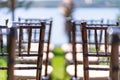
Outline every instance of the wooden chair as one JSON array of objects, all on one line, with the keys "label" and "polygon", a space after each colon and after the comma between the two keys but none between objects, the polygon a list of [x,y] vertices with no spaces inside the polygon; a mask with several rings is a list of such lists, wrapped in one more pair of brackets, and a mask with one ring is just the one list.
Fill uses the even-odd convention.
[{"label": "wooden chair", "polygon": [[[74,58],[73,57],[74,65],[71,65],[67,66],[66,70],[71,77],[72,75],[73,80],[75,79],[78,80],[83,80],[84,77],[84,80],[107,80],[107,79],[109,76],[109,65],[106,65],[110,62],[109,61],[110,54],[107,53],[110,53],[109,48],[108,50],[109,45],[107,40],[107,36],[106,31],[108,26],[107,25],[109,24],[105,24],[101,26],[100,24],[96,25],[92,24],[86,24],[86,21],[85,23],[81,23],[79,27],[80,29],[81,27],[82,35],[82,41],[83,61],[83,65],[77,63],[77,58],[75,57],[79,57],[79,58],[81,57],[77,56],[76,47],[75,48],[76,42],[76,37],[75,39],[76,31],[75,33],[76,29],[76,26],[74,26],[72,30],[73,30],[72,33],[73,31],[72,35],[73,41],[72,45],[73,43],[73,53],[72,51]],[[95,56],[97,59],[97,64],[91,64],[90,58],[94,58]],[[89,32],[91,29],[92,35],[93,36],[92,39],[94,40],[88,40],[91,39],[90,37],[89,39],[90,32]],[[102,31],[102,40],[101,37],[101,29]],[[102,47],[102,51],[101,49],[101,46],[103,46],[105,47]],[[115,26],[111,24],[110,26]],[[83,32],[86,30],[86,33]],[[100,64],[104,64],[105,65],[100,65]],[[78,37],[81,38],[81,36]],[[90,75],[90,77],[87,76]],[[99,40],[101,39],[102,41]],[[88,73],[89,71],[89,75]],[[95,72],[95,76],[94,74]],[[96,75],[97,74],[99,75]]]},{"label": "wooden chair", "polygon": [[[92,80],[92,79],[99,80],[104,79],[102,80],[107,80],[107,79],[109,76],[109,65],[107,65],[103,63],[102,64],[104,65],[90,65],[89,62],[88,57],[96,56],[97,57],[102,57],[106,59],[108,59],[110,54],[109,52],[108,54],[108,40],[107,31],[107,27],[103,26],[105,27],[93,26],[87,25],[84,21],[82,24],[81,22],[82,33],[82,37],[83,45],[84,49],[83,47],[83,52],[84,58],[83,56],[84,65],[83,63],[84,69],[83,67],[84,73],[84,79],[87,80],[91,79]],[[89,51],[90,50],[89,47],[91,45],[87,44],[89,43],[88,36],[88,34],[89,36],[88,31],[91,30],[95,33],[93,33],[94,35],[93,34],[94,38],[94,41],[92,45],[93,47],[94,45],[95,51],[95,53],[94,54],[90,54]],[[101,29],[104,33],[104,35],[102,36],[104,40],[103,42],[99,42],[98,39],[99,41],[99,36],[98,38],[99,34],[98,34],[100,30],[101,32]],[[101,44],[104,45],[104,51],[100,51],[100,46]],[[92,73],[97,74],[97,73],[102,74],[106,75],[105,76],[101,75],[103,76],[95,75],[93,76],[91,75]],[[99,72],[103,71],[102,72],[102,73]]]},{"label": "wooden chair", "polygon": [[[104,21],[106,20],[100,19],[102,20],[85,20],[87,23],[87,25],[103,27],[104,26],[108,27],[113,26],[118,26],[118,24],[119,26],[118,21],[113,21],[115,22],[111,21],[113,22],[112,24],[110,20]],[[78,37],[81,36],[81,32],[79,28],[79,26],[82,20],[75,20],[76,33],[75,31],[76,35],[75,38],[76,36],[76,49],[77,53],[82,53],[82,41],[81,43],[82,39],[83,38]],[[72,49],[72,43],[65,43],[67,44],[63,44],[61,47],[65,53],[69,53],[65,55],[66,60],[71,63],[72,61],[73,63],[72,58],[72,53],[71,55]],[[89,37],[89,42],[92,41],[93,37],[92,36],[92,31],[91,30],[87,31],[89,32],[88,39]],[[102,41],[102,37],[103,31],[101,30],[102,31],[98,31],[100,32],[99,41],[100,43]],[[91,63],[96,63],[96,64],[99,62],[95,62],[99,59],[95,58],[94,59],[92,58],[90,62]],[[79,58],[80,59],[76,58],[79,59],[77,61],[78,63],[82,63],[83,61],[83,60]],[[103,49],[102,46],[104,45],[101,45],[101,51]],[[78,54],[76,55],[81,55],[82,58],[82,54]],[[71,35],[72,37],[72,34]]]},{"label": "wooden chair", "polygon": [[120,56],[119,58],[120,54],[120,48],[119,50],[120,44],[120,40],[119,36],[120,34],[120,30],[119,32],[120,28],[118,27],[110,27],[112,28],[108,28],[108,34],[110,35],[111,43],[111,53],[110,60],[111,58],[110,65],[110,79],[113,80],[119,80],[120,78],[120,61],[119,63]]},{"label": "wooden chair", "polygon": [[[44,41],[45,29],[45,22],[37,23],[20,23],[14,22],[13,24],[12,22],[12,27],[14,27],[16,31],[16,34],[13,35],[16,35],[16,41],[15,39],[16,45],[15,43],[16,47],[12,47],[15,48],[15,58],[14,60],[16,61],[14,66],[14,74],[15,80],[20,79],[32,79],[41,80],[42,72],[43,68],[42,64],[43,48]],[[0,56],[4,57],[8,57],[9,59],[9,54],[8,54],[3,51],[7,45],[7,47],[10,46],[5,44],[8,42],[9,42],[7,38],[7,36],[9,29],[6,25],[5,27],[0,27],[1,35],[0,34],[1,44],[2,44],[1,47],[2,51],[0,52],[2,52]],[[31,47],[32,37],[32,30],[35,30],[33,29],[38,29],[40,32],[38,38],[39,36],[39,41],[38,46],[35,47],[39,50],[37,51],[31,51]],[[33,57],[31,56],[35,57],[35,56],[37,57],[36,64],[20,64],[22,63],[15,60],[20,57],[24,58],[25,57]],[[10,66],[3,66],[1,67],[0,68],[1,69],[6,69]],[[27,30],[29,29],[28,35],[26,35],[25,31]],[[24,45],[26,45],[29,47],[26,49],[24,49]],[[10,49],[9,47],[8,52],[11,51],[11,47]],[[9,63],[12,61],[7,62]]]},{"label": "wooden chair", "polygon": [[[45,71],[43,77],[44,78],[49,78],[50,77],[49,74],[51,74],[47,72],[49,71],[48,67],[53,67],[49,65],[51,60],[54,56],[54,54],[52,52],[54,48],[54,45],[50,43],[52,42],[50,42],[51,38],[52,24],[52,19],[51,18],[49,19],[43,19],[29,18],[19,18],[19,22],[34,23],[38,23],[42,21],[45,21],[46,22],[45,27],[46,27],[45,32],[44,48],[43,58],[43,62],[45,66]],[[40,33],[36,30],[35,29],[33,33],[34,37],[33,38],[34,42],[37,42],[37,34]],[[24,58],[24,61],[25,59],[28,63],[29,61],[30,59],[33,63],[35,60],[35,56],[34,58],[32,57],[30,58]],[[32,49],[35,50],[35,46],[38,44],[36,43],[37,44],[33,43],[32,45]]]},{"label": "wooden chair", "polygon": [[[77,28],[76,29],[75,32],[75,36],[76,40],[74,45],[76,46],[76,52],[77,58],[76,56],[77,62],[78,63],[82,64],[83,62],[83,56],[82,52],[83,54],[82,47],[82,37],[79,36],[83,36],[81,34],[81,29],[79,28],[80,26],[80,21],[75,21],[75,23],[73,23],[73,27]],[[72,54],[72,50],[73,44],[71,43],[67,43],[69,44],[62,45],[62,49],[65,51],[66,55],[65,56],[66,60],[70,63],[73,63],[74,54]],[[98,58],[96,57],[90,57],[89,60],[90,58],[90,62],[88,63],[93,64],[98,64]],[[95,26],[95,23],[99,23],[100,25],[100,23],[103,24],[102,22],[104,22],[102,20],[96,21],[98,20],[94,21],[93,20],[89,21],[86,21],[90,24],[93,24],[93,22]],[[71,36],[73,36],[72,33],[72,29],[71,32]],[[89,38],[91,41],[91,38],[89,34]],[[91,34],[90,30],[89,33],[90,35]]]}]

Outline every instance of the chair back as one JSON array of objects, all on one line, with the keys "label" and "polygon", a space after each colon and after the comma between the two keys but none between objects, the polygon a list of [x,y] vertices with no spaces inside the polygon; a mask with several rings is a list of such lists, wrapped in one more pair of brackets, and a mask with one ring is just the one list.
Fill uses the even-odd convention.
[{"label": "chair back", "polygon": [[[17,35],[16,36],[16,40],[14,39],[12,40],[11,38],[13,38],[12,36],[9,40],[9,38],[6,37],[8,37],[8,33],[9,29],[6,25],[6,27],[0,27],[1,35],[0,34],[1,38],[1,50],[2,54],[1,52],[0,56],[5,57],[7,57],[9,60],[10,55],[9,53],[15,49],[15,53],[14,56],[15,54],[14,60],[15,60],[20,57],[37,57],[37,61],[35,65],[36,66],[20,66],[18,65],[22,62],[15,62],[14,68],[12,69],[15,69],[14,72],[15,77],[17,75],[17,71],[19,70],[23,71],[21,70],[36,70],[36,75],[35,79],[38,80],[42,79],[41,78],[42,63],[43,49],[44,40],[45,30],[45,24],[46,24],[45,22],[35,23],[26,23],[12,22],[12,26],[15,30],[15,34],[13,33],[11,34]],[[34,51],[30,48],[32,48],[31,44],[33,40],[33,36],[32,34],[34,29],[35,29],[39,30],[38,41],[38,45],[35,47],[36,51]],[[16,45],[15,43],[16,47],[12,46],[14,47],[9,47],[12,43],[13,45],[13,41],[17,42],[16,43]],[[0,68],[1,69],[9,69],[9,66],[4,66]],[[8,48],[8,49],[6,53],[4,51],[7,46]],[[8,61],[8,65],[10,62],[11,61]],[[25,32],[28,31],[28,33]],[[27,46],[27,48],[24,47]],[[8,45],[7,43],[8,41]]]},{"label": "chair back", "polygon": [[[110,54],[111,48],[110,43],[108,37],[109,37],[107,33],[107,28],[110,26],[115,26],[111,24],[112,25],[106,24],[87,24],[86,22],[82,22],[81,25],[82,36],[83,50],[83,62],[84,74],[84,78],[85,80],[89,80],[90,79],[90,75],[89,77],[90,73],[91,75],[90,70],[93,71],[93,70],[98,71],[109,71],[110,69],[108,64],[110,64]],[[98,62],[100,63],[94,66],[89,64],[89,60],[88,58],[91,57],[97,57],[99,58]],[[90,39],[92,40],[89,40]]]},{"label": "chair back", "polygon": [[[45,37],[44,42],[44,51],[46,55],[45,58],[45,72],[44,76],[48,76],[47,72],[48,70],[48,68],[47,68],[49,64],[49,53],[52,52],[51,43],[51,39],[52,25],[52,21],[53,23],[52,18],[44,19],[30,18],[19,18],[19,20],[18,18],[19,22],[33,23],[38,23],[42,21],[46,22],[45,27],[46,27],[45,31],[45,35],[44,39]],[[35,29],[33,34],[34,36],[34,40],[36,43],[37,39],[36,41],[38,31],[36,30]]]},{"label": "chair back", "polygon": [[[82,45],[82,49],[81,52],[83,52],[83,60],[83,64],[100,64],[100,62],[104,62],[108,63],[109,61],[109,56],[108,56],[106,55],[110,55],[108,53],[108,52],[110,53],[108,38],[107,33],[107,27],[116,26],[117,24],[118,23],[110,24],[104,23],[103,20],[101,20],[97,21],[99,20],[92,21],[94,20],[84,22],[76,20],[77,21],[72,21],[71,37],[72,43],[72,48],[73,62],[75,65],[75,71],[74,76],[77,77],[77,64],[79,64],[79,62],[77,60],[77,52],[78,54],[77,47],[76,48],[77,44],[81,44]],[[89,61],[88,57],[87,60],[84,56],[86,55],[84,53],[86,53],[87,57],[90,56],[89,58],[96,57],[96,59],[98,59],[97,62]],[[104,56],[105,54],[108,58],[107,57],[104,61],[98,58],[102,58],[100,57],[103,56],[104,58],[103,54]],[[99,56],[98,56],[100,52],[101,56]],[[91,53],[93,54],[88,54]],[[84,62],[85,61],[87,62]]]}]

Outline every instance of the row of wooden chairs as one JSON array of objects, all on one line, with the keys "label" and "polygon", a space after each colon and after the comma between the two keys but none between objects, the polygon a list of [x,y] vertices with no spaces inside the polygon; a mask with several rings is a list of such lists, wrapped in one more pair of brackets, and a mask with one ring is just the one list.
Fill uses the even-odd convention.
[{"label": "row of wooden chairs", "polygon": [[[7,62],[8,62],[8,66],[1,66],[0,69],[9,71],[8,72],[8,75],[6,75],[7,79],[10,80],[34,79],[35,80],[48,80],[50,79],[50,75],[53,69],[52,66],[49,66],[49,59],[51,59],[49,53],[51,53],[54,46],[51,49],[50,44],[51,33],[52,25],[52,19],[36,19],[38,21],[35,21],[35,19],[27,19],[34,22],[26,22],[26,19],[22,19],[24,18],[20,19],[19,20],[18,22],[14,22],[10,23],[12,27],[10,28],[8,28],[9,24],[7,20],[6,24],[8,25],[4,26],[0,26],[0,42],[1,52],[0,56],[3,57],[5,57]],[[7,49],[7,52],[4,52],[5,49]],[[54,55],[52,54],[52,58]],[[25,21],[20,21],[23,20]],[[46,32],[47,30],[47,34]],[[12,36],[13,34],[13,38]],[[44,54],[45,52],[45,56]],[[44,59],[44,63],[43,61]],[[11,55],[13,56],[10,56]],[[13,58],[10,58],[11,57]]]},{"label": "row of wooden chairs", "polygon": [[[70,61],[70,57],[72,60],[72,64],[68,65],[66,68],[66,72],[70,75],[73,80],[109,80],[110,68],[110,59],[111,47],[108,34],[107,35],[107,31],[109,27],[118,26],[118,24],[107,24],[103,23],[91,24],[84,21],[82,22],[83,21],[77,22],[79,21],[74,21],[72,22],[71,37],[71,43],[69,43],[69,48],[66,48],[66,46],[62,46],[63,48],[66,52],[67,53],[65,57],[66,57],[66,60]],[[68,52],[71,52],[71,56],[70,53],[69,53],[69,57],[67,51]]]}]

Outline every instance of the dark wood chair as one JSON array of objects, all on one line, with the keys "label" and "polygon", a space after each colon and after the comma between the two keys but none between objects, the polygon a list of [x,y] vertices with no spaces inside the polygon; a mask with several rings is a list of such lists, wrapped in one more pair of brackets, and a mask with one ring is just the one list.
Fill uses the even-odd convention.
[{"label": "dark wood chair", "polygon": [[[83,65],[84,75],[84,79],[86,80],[90,80],[88,79],[93,80],[102,80],[100,79],[105,80],[107,80],[109,76],[109,65],[105,64],[104,63],[104,61],[101,60],[105,59],[105,60],[109,58],[110,52],[108,50],[108,44],[109,40],[108,42],[107,29],[109,27],[102,26],[104,27],[101,27],[98,25],[99,26],[87,25],[86,22],[82,22],[84,23],[81,23],[82,34],[83,48],[84,46],[83,51],[83,56],[84,54],[83,59],[84,63]],[[99,62],[101,62],[102,61],[103,63],[96,65],[91,65],[89,64],[89,60],[88,58],[93,56],[98,57],[99,57]],[[90,30],[93,32],[93,41],[95,42],[89,42],[88,33]],[[100,34],[99,34],[100,32],[98,31],[103,31],[104,34],[102,35],[103,41],[101,42],[99,41],[100,37],[99,39]],[[94,48],[95,49],[93,54],[90,54],[89,52],[91,48]],[[100,46],[103,45],[104,45],[104,50],[102,51],[100,50]],[[110,60],[107,60],[107,64],[109,61]],[[90,45],[88,44],[91,43]],[[95,75],[98,74],[100,75]]]},{"label": "dark wood chair", "polygon": [[[81,30],[79,27],[80,27],[80,21],[76,20],[78,21],[71,22],[73,27],[75,27],[75,36],[74,37],[76,38],[75,41],[76,39],[75,44],[72,44],[72,42],[65,45],[62,45],[62,49],[64,50],[66,54],[65,55],[65,59],[66,59],[68,63],[73,63],[74,54],[72,54],[72,47],[75,46],[76,46],[76,57],[77,63],[78,63],[82,64],[83,62],[83,56],[82,52],[83,54],[82,47],[82,39],[81,35],[82,37],[81,33],[82,35]],[[94,57],[90,58],[92,57],[88,58],[90,59],[90,62],[88,63],[93,64],[98,64],[98,58]],[[90,21],[86,21],[90,24],[94,24],[92,23],[96,24],[95,23],[103,24],[102,21],[103,20],[94,20],[96,21],[92,20],[88,20]],[[71,29],[71,42],[73,40],[73,36],[72,31]],[[91,37],[89,37],[90,39],[91,41]],[[90,30],[89,33],[91,33]]]},{"label": "dark wood chair", "polygon": [[[12,48],[14,49],[15,47],[15,52],[14,56],[15,60],[14,68],[11,69],[14,69],[14,76],[15,80],[18,79],[33,79],[40,80],[42,75],[43,66],[42,65],[43,47],[44,43],[45,29],[45,22],[35,23],[20,23],[14,22],[13,21],[12,26],[15,30],[15,34],[13,33],[15,36],[16,34],[16,40],[13,40],[17,43],[13,45],[15,45],[17,46]],[[11,42],[7,40],[10,38],[7,38],[9,30],[10,29],[6,26],[4,27],[0,27],[1,34],[0,37],[1,41],[0,39],[1,47],[1,52],[0,56],[4,57],[8,57],[5,59],[9,59],[10,55],[8,53],[11,53],[12,46],[10,49],[9,45],[7,45],[7,42]],[[38,42],[38,46],[36,46],[37,50],[38,51],[31,51],[32,34],[32,32],[34,29],[38,29],[40,32],[38,38],[39,39]],[[21,58],[28,57],[37,57],[36,64],[21,64],[21,62],[18,62],[16,59],[20,57],[23,57]],[[9,69],[9,65],[7,66],[1,66],[0,69]],[[8,47],[7,53],[4,52],[5,48]],[[8,64],[10,64],[12,60],[8,60]],[[28,30],[29,28],[29,31],[26,36],[26,30]],[[24,49],[24,45],[28,46],[27,47],[27,49]],[[11,41],[12,43],[12,40]]]},{"label": "dark wood chair", "polygon": [[119,80],[120,78],[120,47],[119,49],[120,45],[120,39],[119,34],[120,36],[120,30],[119,32],[120,28],[120,27],[110,27],[110,29],[109,27],[107,31],[110,37],[109,39],[112,41],[110,41],[111,43],[111,52],[110,61],[111,59],[110,64],[110,79],[113,80]]},{"label": "dark wood chair", "polygon": [[[73,53],[72,51],[73,57],[73,61],[74,61],[73,65],[68,65],[66,69],[66,70],[71,77],[72,75],[73,80],[75,80],[73,79],[82,80],[84,78],[86,80],[107,80],[109,76],[109,61],[111,46],[109,44],[108,37],[106,31],[108,26],[116,26],[116,24],[87,24],[86,22],[82,22],[82,20],[79,25],[79,27],[81,32],[81,36],[78,37],[81,38],[82,38],[82,44],[81,42],[82,48],[82,57],[81,57],[83,61],[82,65],[81,63],[80,65],[77,61],[77,57],[81,58],[77,54],[76,47],[75,47],[77,43],[76,40],[76,34],[77,36],[76,31],[77,31],[76,28],[76,24],[74,21],[74,27],[72,29],[72,44],[73,48],[72,46]],[[90,58],[94,59],[95,57],[96,59],[97,64],[95,63],[91,64],[91,60]],[[87,76],[90,75],[89,77]],[[89,71],[89,75],[88,73]],[[95,76],[94,74],[95,72]],[[92,37],[89,37],[90,36]],[[101,65],[102,64],[104,65]]]},{"label": "dark wood chair", "polygon": [[[43,75],[43,78],[49,78],[50,76],[49,77],[50,73],[47,72],[51,72],[51,69],[48,69],[53,67],[50,65],[50,63],[51,59],[55,56],[54,55],[52,51],[53,51],[54,47],[55,46],[51,43],[51,39],[52,25],[52,21],[53,23],[52,18],[47,19],[43,19],[29,18],[19,18],[19,22],[34,23],[38,23],[42,21],[46,22],[45,27],[46,28],[45,31],[44,48],[43,52],[44,50],[43,57],[43,63],[45,66],[45,70],[44,68],[45,71]],[[36,42],[37,44],[38,39],[37,41],[37,36],[39,32],[36,30],[35,29],[33,33],[34,37],[33,38],[34,42]],[[28,60],[29,61],[30,60],[34,62],[35,60],[35,58],[30,58],[32,59],[28,58],[29,59],[25,58],[24,59],[24,60]],[[35,46],[38,45],[34,43],[33,45],[32,43],[33,49],[34,50],[35,50]]]},{"label": "dark wood chair", "polygon": [[[77,62],[79,63],[83,63],[83,61],[82,57],[83,57],[81,53],[82,53],[82,38],[79,36],[83,36],[81,35],[81,31],[80,30],[82,29],[79,29],[80,24],[82,20],[76,20],[75,23],[75,25],[71,25],[77,28],[76,29],[75,33],[76,35],[75,34],[76,41],[76,43],[75,41],[77,55],[80,55],[78,56],[80,57],[77,56]],[[118,26],[118,22],[111,23],[110,20],[106,21],[105,22],[102,18],[101,20],[88,20],[86,21],[89,26],[91,25],[92,26],[97,26],[101,27],[105,26],[109,27],[110,26]],[[71,53],[72,53],[72,41],[71,43],[67,43],[62,45],[61,47],[66,54],[65,53],[65,58],[68,63],[73,63],[72,59],[73,61],[73,57]],[[97,64],[98,62],[97,63],[98,59],[99,58],[91,58],[90,56],[90,62],[89,63],[93,64]],[[93,33],[90,29],[88,32],[89,33],[88,38],[89,38],[89,42],[92,41],[93,41],[93,36],[92,38]],[[102,39],[103,31],[102,30],[98,32],[100,32],[99,38],[99,42],[100,42],[104,39]],[[71,31],[71,42],[72,40],[72,29]],[[102,46],[104,45],[100,45],[101,47],[101,49],[103,49]],[[72,21],[71,23],[73,24]]]}]

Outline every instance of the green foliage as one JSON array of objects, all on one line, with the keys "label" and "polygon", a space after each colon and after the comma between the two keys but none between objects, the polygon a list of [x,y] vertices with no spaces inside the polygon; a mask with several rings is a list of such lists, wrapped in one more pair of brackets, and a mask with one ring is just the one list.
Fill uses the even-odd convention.
[{"label": "green foliage", "polygon": [[53,72],[51,76],[52,80],[70,80],[70,78],[67,74],[65,68],[66,70],[66,67],[64,55],[64,51],[58,46],[56,47],[55,47],[54,51],[53,51],[55,55],[55,56],[52,60],[51,62],[53,63],[51,63],[53,67]]},{"label": "green foliage", "polygon": [[61,48],[60,46],[56,46],[53,51],[53,53],[57,56],[64,56],[64,52]]},{"label": "green foliage", "polygon": [[[6,80],[6,76],[7,72],[6,70],[0,70],[0,80]],[[0,58],[0,66],[7,66],[7,62],[6,62],[5,58],[1,57]]]}]

